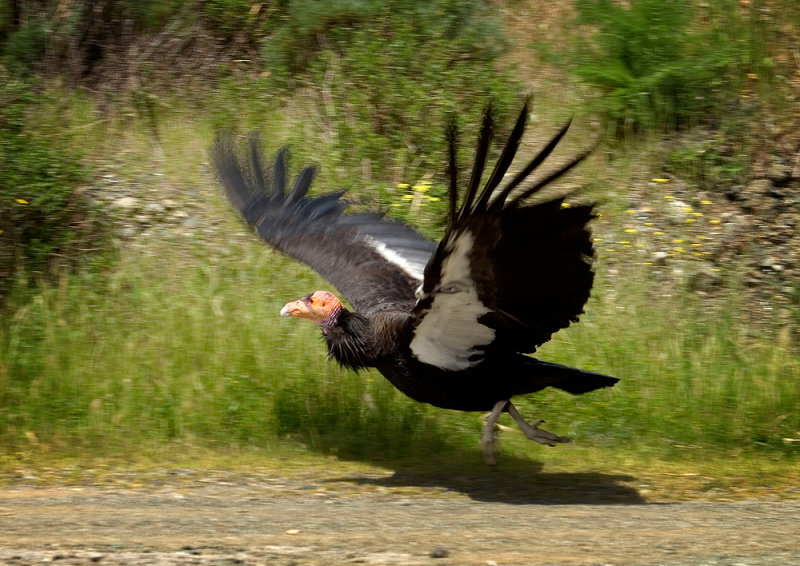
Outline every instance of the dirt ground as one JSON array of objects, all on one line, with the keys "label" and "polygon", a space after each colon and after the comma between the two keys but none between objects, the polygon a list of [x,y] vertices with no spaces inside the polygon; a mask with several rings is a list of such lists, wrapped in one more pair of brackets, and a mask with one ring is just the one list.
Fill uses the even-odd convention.
[{"label": "dirt ground", "polygon": [[[487,565],[569,564],[580,565],[743,565],[762,566],[800,564],[800,501],[698,501],[664,502],[646,500],[624,478],[599,474],[493,481],[491,475],[476,477],[420,478],[400,473],[336,475],[311,474],[301,478],[219,476],[209,479],[198,472],[177,470],[145,485],[82,485],[38,486],[21,483],[0,488],[0,563],[14,565],[41,564],[206,564],[210,565],[261,564],[316,566],[335,564],[436,565]],[[536,481],[543,482],[540,489],[530,487]]]}]

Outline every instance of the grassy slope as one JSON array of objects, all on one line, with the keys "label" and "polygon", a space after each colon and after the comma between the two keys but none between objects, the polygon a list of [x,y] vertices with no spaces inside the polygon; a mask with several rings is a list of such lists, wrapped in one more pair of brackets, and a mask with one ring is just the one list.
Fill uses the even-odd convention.
[{"label": "grassy slope", "polygon": [[[477,415],[442,411],[416,404],[397,394],[378,374],[351,375],[327,364],[315,329],[275,316],[285,300],[327,285],[304,268],[258,245],[233,219],[219,196],[206,159],[215,119],[176,104],[163,107],[159,143],[143,125],[112,117],[97,122],[91,103],[77,98],[72,106],[71,127],[81,131],[85,152],[98,167],[136,180],[158,171],[142,189],[194,205],[213,229],[194,237],[146,238],[127,248],[109,273],[66,277],[17,309],[1,341],[0,368],[7,478],[26,468],[93,468],[91,453],[101,452],[101,464],[148,469],[192,465],[222,468],[233,458],[247,469],[286,473],[288,467],[329,469],[325,453],[354,461],[355,469],[412,468],[422,475],[449,465],[482,474],[476,441],[480,425]],[[788,496],[797,480],[797,444],[783,440],[800,436],[798,416],[800,360],[772,335],[757,336],[741,322],[736,295],[710,303],[700,296],[673,296],[624,258],[614,258],[614,270],[600,257],[598,285],[581,324],[561,334],[541,351],[542,357],[620,376],[619,387],[578,398],[553,392],[519,401],[524,414],[546,418],[551,430],[573,436],[575,445],[548,450],[503,432],[507,470],[532,470],[541,462],[549,473],[586,471],[628,475],[658,495],[681,493],[763,494],[765,484]],[[244,130],[257,124],[296,141],[311,131],[310,144],[298,149],[324,163],[325,145],[310,126],[296,127],[303,117],[302,100],[288,118],[246,102],[229,92],[216,94],[210,105],[226,105]],[[587,183],[628,187],[648,164],[633,154],[630,166],[618,170],[597,157],[580,174]],[[563,99],[563,81],[545,76],[535,80],[541,130],[550,133],[549,116]],[[611,193],[601,229],[621,223],[626,191]],[[324,172],[317,187],[327,190],[350,181],[342,171]],[[572,140],[586,139],[580,123]],[[127,455],[135,448],[141,456],[134,462]],[[430,223],[423,210],[415,220]],[[271,149],[283,140],[269,140]]]}]

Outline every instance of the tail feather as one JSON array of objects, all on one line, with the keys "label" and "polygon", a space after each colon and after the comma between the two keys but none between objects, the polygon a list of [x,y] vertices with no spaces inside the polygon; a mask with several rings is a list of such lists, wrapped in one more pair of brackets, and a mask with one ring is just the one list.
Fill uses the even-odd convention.
[{"label": "tail feather", "polygon": [[575,395],[586,393],[604,387],[610,387],[616,384],[620,379],[603,374],[530,358],[532,363],[529,377],[533,377],[535,383],[543,388],[548,386],[557,388]]}]

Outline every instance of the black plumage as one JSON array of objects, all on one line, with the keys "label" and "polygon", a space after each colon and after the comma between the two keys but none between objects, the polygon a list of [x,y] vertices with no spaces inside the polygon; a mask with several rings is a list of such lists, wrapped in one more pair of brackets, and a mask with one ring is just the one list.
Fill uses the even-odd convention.
[{"label": "black plumage", "polygon": [[455,126],[448,128],[450,155],[448,166],[450,199],[446,233],[437,247],[405,224],[374,214],[343,214],[347,206],[340,192],[307,198],[315,169],[304,168],[286,195],[286,149],[280,150],[270,172],[262,167],[258,139],[250,139],[249,163],[238,161],[232,137],[219,137],[211,152],[214,164],[231,203],[266,242],[294,258],[307,263],[335,286],[355,309],[348,312],[334,295],[320,290],[286,305],[280,314],[311,320],[321,327],[331,357],[350,369],[375,367],[400,390],[416,400],[451,409],[490,411],[483,438],[487,460],[492,461],[495,423],[501,412],[509,412],[529,438],[550,445],[567,440],[525,422],[510,402],[511,397],[553,387],[576,394],[615,384],[616,378],[546,362],[527,356],[559,330],[578,320],[593,284],[593,245],[587,225],[594,216],[592,204],[564,206],[563,197],[546,199],[532,204],[526,199],[585,159],[587,151],[532,185],[523,187],[530,174],[549,156],[569,127],[568,123],[533,159],[500,189],[521,141],[529,111],[525,105],[483,189],[479,190],[493,135],[493,112],[487,111],[479,136],[474,165],[459,207]]}]

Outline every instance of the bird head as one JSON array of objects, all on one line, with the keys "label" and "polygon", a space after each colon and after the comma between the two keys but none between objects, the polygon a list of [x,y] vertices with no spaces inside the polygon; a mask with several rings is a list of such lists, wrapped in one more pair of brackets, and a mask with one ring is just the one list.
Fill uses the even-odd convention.
[{"label": "bird head", "polygon": [[286,317],[296,317],[302,319],[308,320],[322,326],[333,323],[343,308],[341,301],[332,293],[325,291],[316,291],[297,300],[284,305],[280,312],[281,316]]}]

